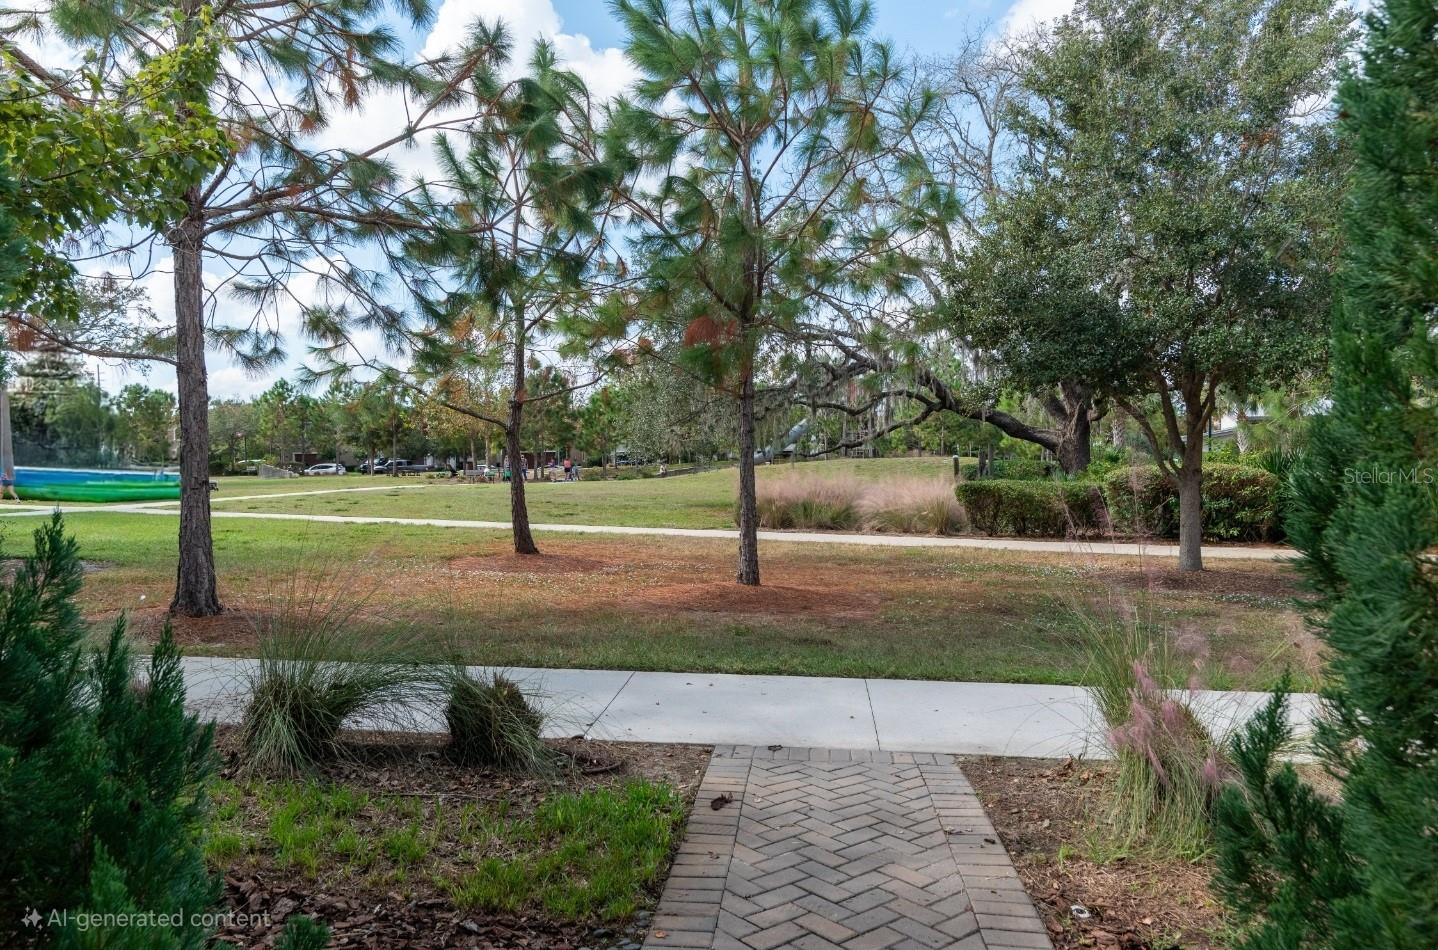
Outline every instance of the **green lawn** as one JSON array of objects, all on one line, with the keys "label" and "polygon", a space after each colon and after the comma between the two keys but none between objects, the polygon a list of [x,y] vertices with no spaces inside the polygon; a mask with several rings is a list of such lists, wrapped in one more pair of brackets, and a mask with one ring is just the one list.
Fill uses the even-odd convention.
[{"label": "green lawn", "polygon": [[559,921],[619,921],[631,917],[650,897],[670,864],[670,852],[687,816],[684,798],[671,785],[632,780],[622,785],[552,793],[525,813],[506,802],[445,801],[443,795],[384,795],[338,783],[305,782],[217,781],[213,788],[213,817],[204,846],[211,865],[227,871],[257,868],[267,876],[301,880],[327,890],[416,897],[438,892],[462,909],[513,914],[534,913]]},{"label": "green lawn", "polygon": [[[954,549],[891,549],[771,542],[761,545],[765,586],[757,591],[732,584],[735,548],[730,541],[541,534],[538,541],[549,557],[539,570],[510,556],[507,532],[472,529],[221,520],[213,527],[222,598],[233,611],[218,619],[180,623],[177,633],[187,652],[247,655],[284,605],[300,596],[360,604],[367,625],[408,631],[436,646],[457,646],[469,661],[499,665],[800,674],[1023,682],[1077,682],[1084,662],[1074,635],[1072,611],[1142,609],[1158,627],[1200,639],[1212,657],[1204,682],[1216,688],[1266,688],[1285,665],[1303,672],[1313,669],[1313,645],[1291,603],[1298,590],[1291,568],[1268,562],[1218,562],[1196,582],[1133,559]],[[97,624],[128,610],[138,635],[154,637],[173,587],[177,522],[170,516],[83,512],[67,517],[90,567],[81,603]],[[0,555],[24,554],[37,519],[0,517]],[[642,487],[674,490],[675,481],[597,486],[608,491]]]},{"label": "green lawn", "polygon": [[[687,528],[733,528],[737,474],[733,467],[697,474],[658,479],[604,480],[593,478],[576,483],[532,482],[526,487],[530,518],[537,523],[618,525]],[[384,477],[349,476],[286,480],[224,479],[214,500],[222,510],[505,521],[509,520],[509,492],[506,484],[455,485],[444,479],[393,478],[395,489],[227,502],[226,497],[356,487],[384,489]],[[853,475],[866,479],[906,475],[940,476],[952,471],[951,461],[944,458],[844,460],[763,466],[758,470],[761,480],[800,471],[828,476]]]}]

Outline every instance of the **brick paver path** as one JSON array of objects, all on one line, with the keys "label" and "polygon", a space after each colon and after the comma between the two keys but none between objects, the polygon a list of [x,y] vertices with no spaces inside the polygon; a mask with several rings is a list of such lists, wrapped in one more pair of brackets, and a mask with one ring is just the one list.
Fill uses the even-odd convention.
[{"label": "brick paver path", "polygon": [[[716,748],[645,946],[746,950],[846,948],[861,950],[1047,948],[1051,945],[1007,854],[963,773],[949,755],[724,746]],[[722,794],[734,799],[716,810],[711,803]]]}]

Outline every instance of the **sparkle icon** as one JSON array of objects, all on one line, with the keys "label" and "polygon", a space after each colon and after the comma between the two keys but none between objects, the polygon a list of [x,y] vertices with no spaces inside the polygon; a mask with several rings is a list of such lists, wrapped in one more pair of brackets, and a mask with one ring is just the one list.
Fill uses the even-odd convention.
[{"label": "sparkle icon", "polygon": [[29,913],[22,918],[22,922],[27,926],[33,928],[38,926],[42,919],[42,915],[35,908],[29,908]]}]

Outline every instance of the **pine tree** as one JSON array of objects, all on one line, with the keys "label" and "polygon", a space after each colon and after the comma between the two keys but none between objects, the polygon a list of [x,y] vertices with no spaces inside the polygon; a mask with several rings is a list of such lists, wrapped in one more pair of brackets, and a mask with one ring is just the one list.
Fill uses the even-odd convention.
[{"label": "pine tree", "polygon": [[110,933],[104,928],[65,932],[61,937],[88,946],[202,947],[206,935],[191,917],[214,904],[219,892],[204,863],[198,833],[205,814],[204,785],[213,768],[211,731],[185,712],[180,656],[167,630],[154,650],[144,685],[137,685],[123,620],[114,624],[105,648],[93,652],[86,644],[88,629],[74,601],[83,577],[77,548],[58,514],[35,534],[35,549],[0,595],[0,867],[0,944],[32,906],[44,914],[56,909],[102,913],[147,911],[179,915],[179,926]]},{"label": "pine tree", "polygon": [[883,241],[843,226],[872,203],[865,182],[894,160],[934,100],[927,92],[891,102],[905,78],[889,46],[873,39],[874,6],[862,0],[613,0],[612,7],[628,34],[626,50],[641,72],[632,99],[613,108],[605,136],[639,174],[627,200],[637,226],[633,247],[645,277],[602,318],[592,337],[682,333],[689,372],[734,400],[738,432],[738,583],[760,584],[755,464],[757,403],[769,372],[809,318],[832,303],[831,295],[880,254]]},{"label": "pine tree", "polygon": [[1292,766],[1273,764],[1286,734],[1281,695],[1235,744],[1245,787],[1227,790],[1219,801],[1220,887],[1251,926],[1246,947],[1432,948],[1438,935],[1438,576],[1433,559],[1438,543],[1438,187],[1438,8],[1429,0],[1390,0],[1370,16],[1361,68],[1347,78],[1340,91],[1344,131],[1355,153],[1339,301],[1334,320],[1332,408],[1316,425],[1309,457],[1293,476],[1294,509],[1288,530],[1304,556],[1301,566],[1320,599],[1312,620],[1329,648],[1325,714],[1314,744],[1324,764],[1342,785],[1339,801],[1325,799],[1301,782]]}]

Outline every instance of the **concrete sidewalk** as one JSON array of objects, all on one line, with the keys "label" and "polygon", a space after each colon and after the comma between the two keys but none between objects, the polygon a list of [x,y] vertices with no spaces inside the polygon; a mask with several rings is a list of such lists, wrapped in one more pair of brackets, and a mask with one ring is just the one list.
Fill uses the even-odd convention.
[{"label": "concrete sidewalk", "polygon": [[[792,531],[758,531],[759,539],[770,542],[838,544],[862,546],[1004,550],[1062,554],[1165,558],[1178,558],[1178,545],[1159,543],[1041,540],[1005,538],[956,537]],[[476,530],[511,530],[511,522],[457,519],[327,515],[268,512],[236,512],[214,508],[211,518],[337,524],[414,526]],[[653,536],[705,539],[738,540],[736,529],[697,529],[600,525],[533,523],[530,530],[541,533]],[[1203,547],[1203,557],[1212,559],[1277,561],[1296,558],[1296,551],[1282,547],[1210,545]],[[157,503],[87,507],[58,507],[63,513],[118,513],[178,517],[175,501]],[[46,515],[55,508],[0,508],[0,517]],[[323,494],[370,490],[366,488],[297,493],[302,494]],[[262,495],[228,500],[257,500],[285,495]]]},{"label": "concrete sidewalk", "polygon": [[[550,713],[552,736],[582,736],[603,740],[802,747],[1038,757],[1105,756],[1104,727],[1088,696],[1079,687],[844,678],[556,669],[512,669],[507,671]],[[184,660],[191,707],[220,722],[236,722],[244,703],[246,674],[255,668],[254,660],[187,656]],[[1251,692],[1201,692],[1196,698],[1196,713],[1218,734],[1228,733],[1261,706],[1268,694]],[[1318,708],[1313,694],[1297,694],[1289,710],[1296,727],[1303,733]],[[405,727],[437,732],[444,730],[437,708],[419,712]],[[385,722],[360,722],[350,725],[383,729]]]}]

